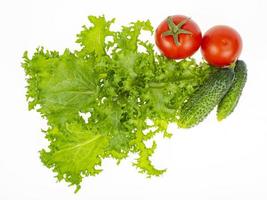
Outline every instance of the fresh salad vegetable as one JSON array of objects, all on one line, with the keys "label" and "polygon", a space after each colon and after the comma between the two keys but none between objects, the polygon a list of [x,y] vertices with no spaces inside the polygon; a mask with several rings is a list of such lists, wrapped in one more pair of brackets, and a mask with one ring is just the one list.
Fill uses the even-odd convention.
[{"label": "fresh salad vegetable", "polygon": [[232,113],[237,105],[238,102],[241,95],[247,79],[247,69],[246,65],[244,61],[238,60],[234,69],[235,75],[234,81],[229,90],[218,105],[217,112],[217,119],[220,121],[224,119]]},{"label": "fresh salad vegetable", "polygon": [[234,78],[234,73],[233,69],[225,69],[217,70],[214,74],[210,75],[209,79],[205,81],[203,85],[199,87],[199,89],[191,95],[191,96],[184,104],[179,115],[180,117],[178,123],[180,127],[185,128],[189,128],[196,125],[204,119],[214,108],[221,100],[227,92],[231,86],[233,82]]},{"label": "fresh salad vegetable", "polygon": [[[219,69],[211,67],[205,61],[198,63],[192,58],[176,61],[157,54],[154,50],[154,45],[147,41],[140,38],[141,33],[145,31],[153,34],[153,29],[149,21],[138,21],[131,23],[117,31],[111,27],[115,20],[106,20],[104,16],[97,17],[89,15],[90,26],[84,26],[81,32],[77,36],[77,43],[80,44],[80,49],[72,51],[67,49],[63,52],[44,50],[44,47],[37,48],[34,54],[24,53],[22,66],[27,76],[27,97],[30,110],[35,109],[47,120],[47,128],[43,131],[49,143],[48,147],[40,151],[40,157],[44,165],[52,170],[59,181],[64,180],[73,185],[79,190],[84,177],[97,175],[102,171],[101,164],[104,158],[114,158],[118,163],[133,153],[139,155],[133,164],[140,172],[149,176],[159,176],[167,169],[158,169],[150,162],[157,145],[153,138],[157,134],[162,134],[166,139],[172,136],[167,130],[169,122],[177,123],[181,128],[187,128],[195,125],[205,118],[208,114],[221,100],[232,84],[235,73],[233,69]],[[180,16],[168,19],[157,32],[167,31],[161,39],[180,50],[185,48],[185,52],[175,53],[170,49],[169,55],[186,57],[196,51],[200,44],[201,34],[197,26],[192,20]],[[240,93],[234,89],[234,102],[235,106]],[[166,29],[168,25],[174,29],[174,35]],[[237,84],[234,88],[238,87],[240,92],[241,85]],[[228,98],[227,102],[231,102],[232,98]],[[147,141],[151,141],[152,145],[148,145]],[[192,47],[186,49],[187,44]]]},{"label": "fresh salad vegetable", "polygon": [[181,15],[176,15],[174,16],[170,16],[166,19],[157,27],[155,35],[155,42],[158,47],[163,54],[164,55],[169,58],[176,59],[180,59],[184,58],[189,57],[195,53],[199,49],[201,42],[202,37],[201,32],[197,24],[191,19],[185,16]]},{"label": "fresh salad vegetable", "polygon": [[219,67],[227,67],[233,63],[237,60],[241,52],[242,48],[242,41],[240,36],[238,32],[232,28],[228,26],[225,26],[221,25],[219,26],[215,26],[211,28],[204,34],[201,45],[201,51],[204,58],[209,64]]}]

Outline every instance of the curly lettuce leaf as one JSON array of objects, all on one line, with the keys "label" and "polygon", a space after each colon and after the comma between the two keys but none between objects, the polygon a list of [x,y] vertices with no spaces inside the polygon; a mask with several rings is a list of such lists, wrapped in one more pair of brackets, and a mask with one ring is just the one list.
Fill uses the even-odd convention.
[{"label": "curly lettuce leaf", "polygon": [[23,65],[26,70],[27,74],[30,78],[28,80],[29,84],[27,97],[31,98],[30,103],[30,108],[34,108],[37,104],[41,106],[38,110],[42,115],[48,119],[49,124],[63,124],[67,122],[71,122],[80,118],[78,112],[88,112],[88,110],[92,104],[96,103],[97,93],[98,95],[97,76],[92,67],[94,63],[94,59],[83,59],[78,57],[74,54],[66,50],[63,54],[59,56],[58,53],[50,52],[44,52],[43,49],[38,49],[30,61],[25,53],[24,59],[27,61]]},{"label": "curly lettuce leaf", "polygon": [[57,174],[58,181],[64,179],[72,185],[76,185],[76,191],[80,190],[80,184],[83,177],[89,175],[94,176],[102,171],[96,167],[101,165],[101,159],[104,155],[105,151],[108,141],[107,137],[100,134],[96,134],[86,127],[79,124],[74,123],[70,124],[66,124],[64,128],[59,129],[55,126],[47,131],[47,136],[51,142],[49,146],[49,151],[42,150],[40,153],[42,162],[48,167],[53,169]]},{"label": "curly lettuce leaf", "polygon": [[[120,31],[111,31],[111,25],[115,19],[109,21],[102,17],[89,16],[90,27],[83,26],[83,30],[77,35],[77,42],[81,45],[81,49],[73,52],[67,49],[61,54],[56,51],[46,51],[42,48],[38,48],[31,58],[25,52],[23,65],[27,78],[27,97],[29,104],[29,109],[36,109],[48,123],[48,129],[44,131],[49,142],[48,148],[41,151],[40,157],[45,166],[52,169],[56,174],[57,180],[64,180],[75,186],[77,192],[80,188],[83,177],[96,175],[101,172],[101,161],[106,158],[111,157],[119,162],[131,153],[135,153],[139,156],[133,164],[140,172],[145,174],[149,177],[162,175],[167,169],[157,169],[150,160],[157,146],[153,138],[157,134],[162,134],[166,137],[170,137],[171,133],[166,132],[169,122],[176,122],[182,104],[203,82],[212,70],[207,64],[203,63],[198,64],[192,59],[177,61],[167,59],[155,53],[153,44],[139,39],[143,31],[153,34],[153,28],[149,21],[138,21],[122,27]],[[80,113],[89,113],[90,117],[87,122],[81,117]],[[152,140],[152,147],[145,146],[147,140]],[[153,126],[146,123],[147,119],[153,120]]]},{"label": "curly lettuce leaf", "polygon": [[105,40],[107,36],[111,36],[114,34],[113,33],[110,29],[111,24],[114,23],[115,19],[113,19],[109,21],[106,20],[104,16],[98,17],[93,16],[89,16],[88,18],[90,22],[91,22],[93,26],[89,27],[83,26],[83,30],[77,35],[77,39],[76,42],[80,44],[82,46],[82,50],[77,52],[82,56],[85,56],[91,53],[95,53],[95,54],[100,56],[106,54],[106,45]]}]

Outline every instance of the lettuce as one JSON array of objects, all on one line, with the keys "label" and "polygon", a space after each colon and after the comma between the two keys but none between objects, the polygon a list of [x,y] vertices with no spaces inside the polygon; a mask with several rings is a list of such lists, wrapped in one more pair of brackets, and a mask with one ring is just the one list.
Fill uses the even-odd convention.
[{"label": "lettuce", "polygon": [[[89,20],[92,24],[88,27],[83,25],[83,29],[77,36],[77,42],[81,45],[80,49],[72,52],[67,49],[62,53],[45,50],[41,46],[30,58],[27,52],[24,53],[22,66],[25,71],[27,79],[27,97],[29,104],[29,109],[36,109],[48,123],[48,129],[44,130],[46,139],[50,142],[48,148],[40,151],[40,156],[44,165],[54,171],[58,180],[64,180],[75,186],[77,192],[80,188],[82,179],[87,176],[94,176],[102,171],[101,160],[110,157],[115,159],[119,162],[131,153],[135,153],[139,155],[133,164],[140,172],[149,176],[158,176],[165,172],[165,169],[156,169],[150,159],[157,146],[153,138],[157,134],[162,134],[166,137],[170,137],[171,133],[166,132],[169,122],[176,122],[182,104],[203,82],[212,70],[206,63],[197,64],[194,59],[188,59],[177,62],[164,57],[155,53],[153,44],[138,38],[143,31],[153,34],[153,29],[149,21],[138,21],[122,27],[120,31],[112,31],[111,26],[115,20],[106,20],[104,16],[96,17],[90,15]],[[91,113],[87,122],[80,113]],[[152,139],[152,147],[147,147],[145,142]],[[149,118],[154,123],[146,123]]]}]

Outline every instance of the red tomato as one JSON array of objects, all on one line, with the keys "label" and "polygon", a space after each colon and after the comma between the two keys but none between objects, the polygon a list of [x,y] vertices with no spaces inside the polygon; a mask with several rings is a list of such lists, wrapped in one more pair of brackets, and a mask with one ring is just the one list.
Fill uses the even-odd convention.
[{"label": "red tomato", "polygon": [[221,26],[215,26],[208,30],[204,35],[202,40],[201,49],[202,54],[205,60],[210,64],[219,67],[226,67],[230,65],[232,63],[236,61],[241,52],[242,48],[242,41],[240,36],[239,33],[232,28],[228,26],[224,26],[220,25]]},{"label": "red tomato", "polygon": [[174,15],[176,16],[171,16],[166,19],[157,27],[155,35],[155,41],[162,54],[169,58],[174,59],[180,59],[188,57],[192,55],[197,51],[200,46],[202,37],[201,32],[197,24],[192,20],[182,15]]}]

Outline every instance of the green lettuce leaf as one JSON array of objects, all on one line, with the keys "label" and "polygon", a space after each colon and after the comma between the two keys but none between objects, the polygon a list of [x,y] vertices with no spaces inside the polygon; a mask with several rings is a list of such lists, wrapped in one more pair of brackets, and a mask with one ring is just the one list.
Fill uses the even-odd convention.
[{"label": "green lettuce leaf", "polygon": [[[167,169],[158,169],[151,163],[151,158],[157,146],[153,138],[157,134],[162,134],[168,138],[172,135],[167,132],[168,124],[176,121],[182,104],[203,82],[212,70],[206,63],[197,64],[192,58],[180,61],[169,60],[155,52],[153,44],[140,39],[140,35],[145,31],[152,34],[153,29],[149,21],[138,21],[122,27],[119,31],[110,30],[114,20],[107,21],[104,16],[98,17],[90,16],[91,27],[84,26],[82,31],[77,36],[77,42],[81,45],[81,49],[73,52],[67,49],[61,54],[56,51],[49,51],[39,47],[31,58],[26,51],[22,65],[25,71],[27,79],[27,97],[29,104],[29,109],[35,109],[47,120],[48,128],[44,131],[49,144],[48,148],[41,151],[40,157],[45,166],[52,169],[55,173],[58,180],[64,180],[75,186],[78,192],[83,178],[87,176],[93,176],[101,172],[101,161],[106,158],[114,158],[118,163],[131,153],[138,154],[138,158],[132,164],[149,177],[162,175]],[[90,113],[89,120],[84,120],[80,113]],[[152,140],[152,147],[146,146],[146,142]],[[152,120],[153,124],[147,124],[148,119]]]},{"label": "green lettuce leaf", "polygon": [[101,165],[101,159],[104,155],[104,151],[108,143],[107,137],[100,134],[96,134],[92,132],[89,128],[80,124],[73,123],[71,124],[66,124],[64,128],[59,129],[55,127],[48,130],[47,132],[47,136],[51,142],[49,147],[49,151],[42,150],[40,154],[42,162],[48,167],[53,169],[53,171],[57,172],[57,178],[60,180],[64,179],[74,185],[74,183],[77,187],[76,191],[78,191],[80,187],[80,183],[82,180],[83,176],[95,175],[101,172],[101,170],[96,168],[96,167]]}]

